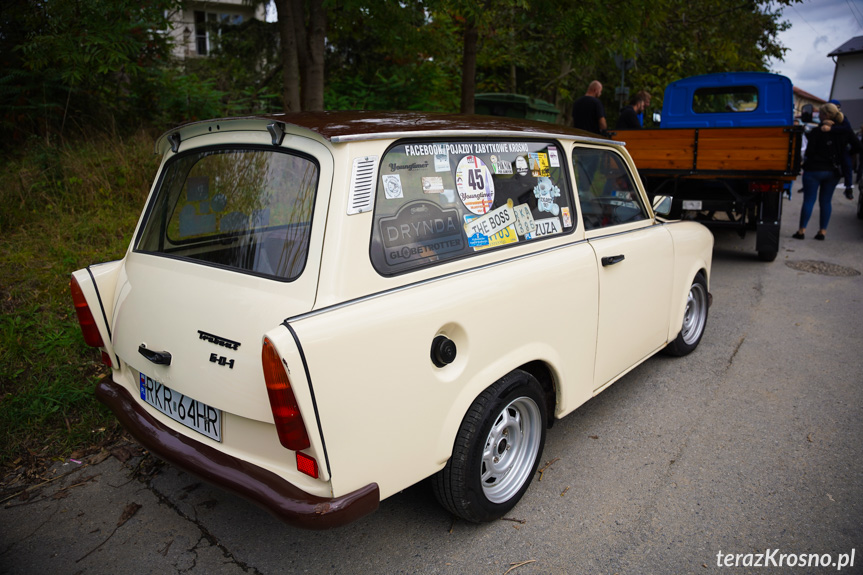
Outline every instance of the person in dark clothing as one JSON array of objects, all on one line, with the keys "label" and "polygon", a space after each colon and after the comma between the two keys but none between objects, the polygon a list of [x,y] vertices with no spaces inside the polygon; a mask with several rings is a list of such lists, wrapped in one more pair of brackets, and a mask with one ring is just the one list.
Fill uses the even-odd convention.
[{"label": "person in dark clothing", "polygon": [[806,226],[812,214],[817,197],[820,209],[819,221],[820,225],[819,231],[815,236],[815,240],[824,240],[832,210],[831,202],[834,190],[842,175],[842,154],[849,143],[853,150],[861,152],[861,144],[854,136],[853,131],[843,124],[844,116],[834,104],[826,103],[820,109],[820,125],[809,133],[802,178],[804,198],[800,216],[799,230],[791,236],[796,239],[804,239]]},{"label": "person in dark clothing", "polygon": [[607,124],[603,105],[599,98],[602,92],[602,84],[595,80],[591,82],[585,95],[576,100],[573,106],[573,127],[602,135],[607,132]]},{"label": "person in dark clothing", "polygon": [[[853,167],[852,154],[848,145],[846,145],[841,159],[842,175],[844,179],[845,189],[844,194],[849,200],[853,200]],[[842,124],[849,130],[853,131],[853,128],[847,116],[843,112],[844,117]],[[841,113],[841,104],[839,100],[833,99],[828,102],[834,104]]]},{"label": "person in dark clothing", "polygon": [[630,99],[629,105],[623,108],[621,112],[616,125],[616,129],[638,129],[643,128],[639,120],[639,116],[645,108],[647,103],[639,92]]}]

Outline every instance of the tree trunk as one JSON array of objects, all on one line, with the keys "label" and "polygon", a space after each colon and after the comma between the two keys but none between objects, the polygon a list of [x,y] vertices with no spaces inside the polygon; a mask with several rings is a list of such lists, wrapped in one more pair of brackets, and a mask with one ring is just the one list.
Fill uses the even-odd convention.
[{"label": "tree trunk", "polygon": [[310,0],[309,21],[307,33],[307,56],[305,70],[303,77],[303,110],[318,111],[324,109],[324,101],[325,43],[327,23],[327,13],[320,0]]},{"label": "tree trunk", "polygon": [[475,109],[474,106],[474,101],[476,85],[476,67],[478,36],[478,28],[475,19],[471,18],[465,24],[463,51],[462,74],[461,99],[460,111],[464,114],[473,114]]},{"label": "tree trunk", "polygon": [[[297,40],[295,30],[295,20],[292,3],[288,0],[275,0],[278,21],[281,46],[281,53],[283,68],[283,105],[285,111],[301,111],[300,88],[300,75]],[[302,17],[301,11],[296,17]]]}]

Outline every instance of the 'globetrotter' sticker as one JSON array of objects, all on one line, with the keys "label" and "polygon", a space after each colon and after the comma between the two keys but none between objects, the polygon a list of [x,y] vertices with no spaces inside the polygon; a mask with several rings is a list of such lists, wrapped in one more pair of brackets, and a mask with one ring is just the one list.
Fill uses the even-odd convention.
[{"label": "'globetrotter' sticker", "polygon": [[456,187],[460,198],[466,208],[471,212],[478,215],[482,215],[489,211],[494,201],[494,183],[489,169],[479,157],[472,155],[461,158],[456,171]]}]

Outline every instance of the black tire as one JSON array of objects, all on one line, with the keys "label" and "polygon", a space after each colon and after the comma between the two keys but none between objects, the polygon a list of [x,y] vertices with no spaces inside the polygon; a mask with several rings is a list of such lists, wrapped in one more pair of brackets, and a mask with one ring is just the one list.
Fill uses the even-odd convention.
[{"label": "black tire", "polygon": [[683,356],[692,352],[698,345],[704,333],[708,316],[709,298],[706,280],[700,271],[695,277],[689,291],[681,330],[675,339],[666,346],[663,352],[675,356]]},{"label": "black tire", "polygon": [[517,369],[505,376],[483,392],[473,403],[464,418],[455,441],[452,455],[445,468],[435,475],[432,482],[434,493],[441,505],[455,515],[468,521],[477,523],[499,519],[514,507],[528,488],[539,464],[545,440],[547,424],[546,402],[541,386],[533,376]]},{"label": "black tire", "polygon": [[760,261],[765,262],[771,262],[775,260],[779,251],[773,250],[762,250],[758,252],[758,256]]}]

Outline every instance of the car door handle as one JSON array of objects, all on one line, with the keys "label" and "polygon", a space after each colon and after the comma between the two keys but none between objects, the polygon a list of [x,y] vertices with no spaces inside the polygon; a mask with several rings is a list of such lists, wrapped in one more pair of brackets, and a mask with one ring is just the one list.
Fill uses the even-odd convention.
[{"label": "car door handle", "polygon": [[153,363],[161,365],[170,365],[172,358],[171,352],[163,351],[160,352],[147,349],[143,344],[140,345],[138,350],[140,354]]},{"label": "car door handle", "polygon": [[625,256],[621,254],[621,255],[610,256],[602,257],[601,262],[603,267],[616,264],[624,260]]}]

